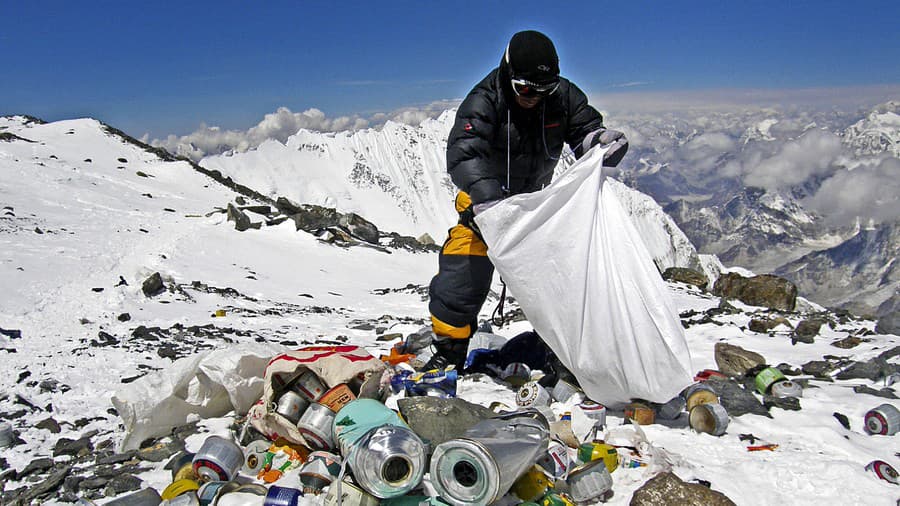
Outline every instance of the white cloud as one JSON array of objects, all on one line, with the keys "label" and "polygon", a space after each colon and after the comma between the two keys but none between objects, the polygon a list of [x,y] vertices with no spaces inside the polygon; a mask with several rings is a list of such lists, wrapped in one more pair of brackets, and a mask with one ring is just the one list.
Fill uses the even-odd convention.
[{"label": "white cloud", "polygon": [[838,224],[851,223],[858,218],[864,223],[871,221],[878,223],[897,220],[900,204],[900,158],[887,157],[872,163],[859,166],[851,170],[841,170],[828,179],[824,181],[816,194],[804,202],[808,207],[824,216],[827,221]]},{"label": "white cloud", "polygon": [[799,184],[816,175],[825,175],[834,171],[842,150],[841,140],[836,134],[820,130],[810,130],[796,140],[784,143],[775,154],[752,165],[744,164],[744,180],[748,185],[771,189],[784,188]]}]

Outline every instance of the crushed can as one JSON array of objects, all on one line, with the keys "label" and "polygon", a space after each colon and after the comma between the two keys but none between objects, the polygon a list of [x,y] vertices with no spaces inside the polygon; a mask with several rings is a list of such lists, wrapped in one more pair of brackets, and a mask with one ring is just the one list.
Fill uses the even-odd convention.
[{"label": "crushed can", "polygon": [[890,436],[896,434],[900,428],[900,410],[890,404],[885,403],[868,411],[865,415],[864,419],[865,423],[865,431],[871,435],[883,435]]},{"label": "crushed can", "polygon": [[770,393],[770,387],[777,382],[786,379],[783,373],[779,369],[772,367],[766,367],[757,374],[755,378],[755,385],[758,392],[763,395]]},{"label": "crushed can", "polygon": [[543,497],[552,484],[548,479],[543,469],[537,464],[518,477],[510,489],[514,495],[523,501],[533,501]]},{"label": "crushed can", "polygon": [[617,469],[619,460],[618,453],[615,447],[600,441],[581,444],[578,448],[577,458],[579,462],[586,463],[599,460],[603,461],[608,471],[611,473]]},{"label": "crushed can", "polygon": [[684,394],[685,401],[686,399],[685,409],[689,412],[695,407],[700,404],[715,403],[719,403],[719,397],[713,388],[703,383],[697,383],[686,388]]},{"label": "crushed can", "polygon": [[433,485],[442,499],[454,505],[491,504],[507,493],[517,478],[534,464],[548,449],[550,431],[546,418],[535,410],[522,410],[483,420],[467,430],[461,437],[443,442],[436,447],[431,459],[430,474]]},{"label": "crushed can", "polygon": [[544,470],[548,474],[557,480],[561,479],[565,479],[572,464],[572,462],[566,445],[560,441],[551,438],[548,444],[548,451],[537,462]]},{"label": "crushed can", "polygon": [[325,506],[379,506],[379,499],[352,483],[346,480],[331,484],[323,502]]},{"label": "crushed can", "polygon": [[612,489],[613,481],[611,476],[603,461],[598,460],[587,463],[574,469],[570,472],[566,482],[569,486],[569,494],[577,504],[582,504],[589,503],[600,500]]},{"label": "crushed can", "polygon": [[421,440],[396,413],[377,400],[371,399],[357,399],[349,403],[336,415],[332,429],[343,457],[359,485],[373,496],[384,499],[404,495],[420,483],[425,472],[426,460],[426,446]]},{"label": "crushed can", "polygon": [[549,393],[545,388],[535,381],[528,381],[518,389],[516,397],[516,403],[521,408],[541,406],[549,405],[552,399]]},{"label": "crushed can", "polygon": [[298,423],[303,412],[308,408],[310,401],[295,391],[289,390],[283,393],[278,399],[275,411],[296,425]]},{"label": "crushed can", "polygon": [[305,464],[300,468],[299,477],[300,481],[303,485],[303,493],[306,494],[318,495],[322,493],[325,487],[329,486],[339,476],[341,464],[341,458],[334,454],[320,451],[310,453]]},{"label": "crushed can", "polygon": [[726,409],[718,403],[712,403],[710,404],[701,404],[693,408],[689,414],[689,424],[695,431],[703,433],[708,433],[714,436],[720,436],[724,434],[729,423],[729,418]]},{"label": "crushed can", "polygon": [[332,427],[335,417],[335,412],[323,405],[317,402],[313,402],[302,415],[297,426],[299,431],[308,445],[315,450],[330,450],[334,448],[334,435],[332,431]]},{"label": "crushed can", "polygon": [[203,481],[231,481],[244,464],[244,455],[240,447],[234,442],[219,436],[209,436],[195,455],[192,461],[194,470],[198,477]]},{"label": "crushed can", "polygon": [[340,384],[326,391],[319,400],[318,402],[326,406],[336,413],[343,407],[351,401],[357,399],[347,384]]},{"label": "crushed can", "polygon": [[896,469],[886,462],[880,460],[876,460],[869,463],[865,468],[867,470],[872,472],[880,479],[895,484],[900,484],[900,478]]},{"label": "crushed can", "polygon": [[264,501],[264,506],[297,506],[299,501],[303,494],[299,489],[272,485],[269,488]]}]

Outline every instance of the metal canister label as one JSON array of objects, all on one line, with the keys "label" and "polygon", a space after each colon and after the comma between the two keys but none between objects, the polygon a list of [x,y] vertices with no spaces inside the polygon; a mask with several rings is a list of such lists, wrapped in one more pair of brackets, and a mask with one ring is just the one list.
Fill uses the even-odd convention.
[{"label": "metal canister label", "polygon": [[551,401],[551,397],[545,388],[535,381],[529,381],[523,385],[517,392],[516,401],[517,405],[521,407],[531,407],[548,405]]},{"label": "metal canister label", "polygon": [[535,465],[529,470],[522,474],[513,484],[510,490],[520,499],[524,501],[533,501],[542,497],[551,485],[541,466]]},{"label": "metal canister label", "polygon": [[900,478],[896,469],[886,462],[880,460],[876,460],[870,463],[864,468],[867,470],[875,473],[878,478],[894,484],[900,484]]},{"label": "metal canister label", "polygon": [[769,393],[769,389],[775,382],[786,379],[784,375],[779,369],[772,367],[767,367],[758,373],[755,378],[755,385],[759,393],[764,395]]},{"label": "metal canister label", "polygon": [[310,401],[314,402],[319,400],[326,390],[326,388],[316,374],[312,370],[308,370],[300,375],[292,385],[292,388]]},{"label": "metal canister label", "polygon": [[230,481],[242,466],[244,462],[243,452],[239,446],[230,440],[217,436],[210,436],[204,442],[200,449],[195,455],[193,461],[194,470],[202,481]]},{"label": "metal canister label", "polygon": [[299,472],[300,480],[303,485],[303,493],[317,495],[322,493],[323,489],[335,480],[338,476],[340,472],[341,462],[341,458],[334,454],[322,451],[311,452],[306,463],[301,467]]},{"label": "metal canister label", "polygon": [[347,384],[339,384],[324,393],[318,402],[326,406],[336,413],[343,407],[350,402],[356,399],[356,397]]},{"label": "metal canister label", "polygon": [[596,426],[602,427],[606,426],[607,408],[603,405],[590,400],[586,400],[577,406],[582,412],[586,416],[594,421]]},{"label": "metal canister label", "polygon": [[715,436],[720,436],[725,433],[729,420],[728,414],[724,407],[717,403],[696,405],[690,412],[689,417],[689,424],[696,432],[708,433]]},{"label": "metal canister label", "polygon": [[275,411],[295,424],[298,422],[302,414],[309,405],[310,401],[296,392],[290,390],[283,393],[278,399]]},{"label": "metal canister label", "polygon": [[335,417],[335,412],[321,404],[314,402],[307,409],[302,416],[298,424],[298,429],[310,447],[316,450],[329,450],[334,448],[333,425]]},{"label": "metal canister label", "polygon": [[885,403],[869,411],[865,415],[865,430],[868,434],[875,435],[885,435],[889,436],[897,433],[900,429],[900,410],[890,404]]},{"label": "metal canister label", "polygon": [[571,465],[571,459],[566,445],[559,441],[551,440],[548,445],[548,452],[538,460],[538,464],[548,473],[556,479],[565,479]]},{"label": "metal canister label", "polygon": [[547,493],[541,501],[541,506],[575,506],[575,503],[566,496],[561,494],[553,493]]},{"label": "metal canister label", "polygon": [[582,393],[581,389],[570,383],[559,379],[550,392],[554,400],[564,403],[570,399],[573,395],[577,395]]}]

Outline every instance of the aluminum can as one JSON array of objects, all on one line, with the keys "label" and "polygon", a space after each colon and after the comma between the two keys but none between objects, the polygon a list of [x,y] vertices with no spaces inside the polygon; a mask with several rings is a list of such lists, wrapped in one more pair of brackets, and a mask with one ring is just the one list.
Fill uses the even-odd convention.
[{"label": "aluminum can", "polygon": [[266,454],[271,446],[271,442],[267,440],[253,440],[243,449],[244,458],[244,462],[241,469],[243,473],[251,476],[256,477],[264,465]]},{"label": "aluminum can", "polygon": [[316,450],[330,450],[334,448],[333,424],[335,417],[335,413],[327,407],[314,401],[302,415],[298,425],[298,429],[309,446]]},{"label": "aluminum can", "polygon": [[569,486],[569,493],[574,501],[578,504],[584,504],[593,502],[602,498],[605,494],[611,490],[613,483],[612,477],[603,461],[593,461],[585,464],[574,469],[570,472],[566,482]]},{"label": "aluminum can", "polygon": [[779,369],[772,367],[768,367],[758,372],[755,378],[755,385],[759,393],[764,395],[769,393],[769,390],[772,385],[777,382],[785,379],[784,374]]},{"label": "aluminum can", "polygon": [[885,403],[867,412],[864,417],[865,423],[865,430],[868,434],[875,435],[886,435],[888,436],[896,434],[900,428],[900,410],[890,404]]},{"label": "aluminum can", "polygon": [[198,477],[203,481],[230,481],[240,470],[244,462],[244,456],[242,450],[236,443],[219,436],[210,436],[205,441],[192,460],[194,469]]},{"label": "aluminum can", "polygon": [[519,407],[529,407],[544,406],[550,404],[552,398],[547,390],[536,381],[528,381],[517,390],[516,402]]},{"label": "aluminum can", "polygon": [[709,403],[719,403],[719,398],[715,391],[709,386],[703,383],[697,383],[690,386],[685,390],[684,397],[686,400],[686,409],[689,413],[697,405]]},{"label": "aluminum can", "polygon": [[318,401],[327,389],[316,374],[312,370],[308,370],[303,373],[291,384],[291,388],[312,402]]},{"label": "aluminum can", "polygon": [[780,380],[770,386],[771,395],[781,398],[793,397],[797,398],[802,397],[802,387],[798,383],[788,380]]},{"label": "aluminum can", "polygon": [[689,417],[689,424],[696,432],[708,433],[715,436],[720,436],[724,434],[729,423],[729,418],[727,412],[724,407],[717,403],[696,405],[690,412]]},{"label": "aluminum can", "polygon": [[517,478],[528,469],[548,450],[550,430],[546,418],[535,410],[522,410],[481,421],[469,429],[459,438],[446,441],[436,447],[432,456],[430,469],[433,485],[443,500],[455,505],[490,504],[506,494]]},{"label": "aluminum can", "polygon": [[867,470],[875,473],[878,478],[894,484],[900,484],[900,478],[896,469],[886,462],[880,460],[876,460],[869,463],[865,468]]},{"label": "aluminum can", "polygon": [[308,408],[310,401],[295,391],[289,390],[283,393],[278,399],[275,411],[286,418],[294,424],[298,423],[303,412]]}]

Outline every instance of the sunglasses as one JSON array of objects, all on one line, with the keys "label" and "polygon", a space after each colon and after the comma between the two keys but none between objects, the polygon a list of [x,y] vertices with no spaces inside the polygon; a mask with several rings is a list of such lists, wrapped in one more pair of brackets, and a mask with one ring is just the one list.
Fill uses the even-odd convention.
[{"label": "sunglasses", "polygon": [[559,85],[559,81],[545,84],[539,84],[526,80],[513,78],[511,81],[514,91],[518,95],[526,98],[537,97],[545,97],[554,93]]}]

